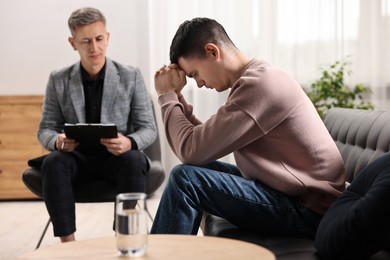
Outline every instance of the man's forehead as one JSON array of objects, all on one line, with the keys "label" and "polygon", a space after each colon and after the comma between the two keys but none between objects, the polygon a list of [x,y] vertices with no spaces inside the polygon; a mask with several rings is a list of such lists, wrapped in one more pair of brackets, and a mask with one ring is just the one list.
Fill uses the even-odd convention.
[{"label": "man's forehead", "polygon": [[185,72],[187,76],[190,75],[191,75],[193,68],[192,64],[191,66],[191,61],[182,57],[181,56],[178,60],[178,64],[181,69]]}]

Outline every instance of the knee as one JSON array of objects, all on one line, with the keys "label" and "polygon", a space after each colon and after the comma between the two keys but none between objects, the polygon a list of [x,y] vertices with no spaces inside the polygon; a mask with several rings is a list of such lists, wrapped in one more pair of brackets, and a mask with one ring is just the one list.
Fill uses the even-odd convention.
[{"label": "knee", "polygon": [[65,169],[72,168],[73,162],[74,164],[73,159],[70,153],[61,152],[57,151],[52,152],[46,156],[42,163],[41,168],[41,172],[43,177],[46,178],[50,177],[51,175],[56,176],[58,176],[62,171],[58,170],[61,169]]},{"label": "knee", "polygon": [[54,151],[48,154],[47,154],[42,163],[41,168],[45,168],[47,167],[55,164],[62,161],[63,153],[58,151]]},{"label": "knee", "polygon": [[122,162],[122,163],[126,163],[130,165],[139,165],[143,166],[147,164],[147,161],[146,156],[139,151],[137,150],[130,150],[118,156],[118,160]]},{"label": "knee", "polygon": [[169,181],[170,183],[175,185],[176,186],[180,186],[182,187],[191,182],[191,177],[190,179],[189,173],[193,172],[193,170],[194,166],[192,166],[184,164],[180,164],[176,166],[171,170],[170,178],[169,176]]},{"label": "knee", "polygon": [[176,165],[171,171],[170,178],[172,179],[181,178],[186,172],[187,165],[183,164],[178,164],[180,165]]}]

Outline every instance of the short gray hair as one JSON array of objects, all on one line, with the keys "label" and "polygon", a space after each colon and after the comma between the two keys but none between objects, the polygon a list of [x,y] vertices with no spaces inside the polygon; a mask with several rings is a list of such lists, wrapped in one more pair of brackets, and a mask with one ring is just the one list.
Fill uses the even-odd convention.
[{"label": "short gray hair", "polygon": [[72,34],[76,29],[79,26],[88,25],[99,21],[103,22],[104,25],[106,25],[106,19],[105,17],[98,9],[90,7],[85,7],[76,10],[72,12],[72,13],[68,20],[68,26]]}]

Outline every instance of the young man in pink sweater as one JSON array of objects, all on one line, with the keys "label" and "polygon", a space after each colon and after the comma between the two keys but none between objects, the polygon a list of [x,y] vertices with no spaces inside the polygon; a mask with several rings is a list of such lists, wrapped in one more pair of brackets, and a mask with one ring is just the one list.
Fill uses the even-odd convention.
[{"label": "young man in pink sweater", "polygon": [[[183,163],[174,168],[162,197],[151,233],[164,233],[197,234],[203,212],[223,217],[241,228],[261,232],[307,236],[313,238],[322,215],[341,193],[345,188],[345,171],[340,153],[312,104],[298,83],[286,73],[262,60],[256,59],[249,59],[237,49],[222,26],[214,20],[206,18],[196,18],[182,23],[173,39],[170,50],[171,65],[163,67],[155,73],[155,87],[158,94],[167,139],[173,151]],[[186,83],[186,76],[194,78],[198,86],[213,89],[219,92],[229,90],[230,94],[225,104],[207,122],[200,122],[192,113],[192,106],[187,103],[181,92]],[[216,161],[220,158],[232,152],[237,166]]]}]

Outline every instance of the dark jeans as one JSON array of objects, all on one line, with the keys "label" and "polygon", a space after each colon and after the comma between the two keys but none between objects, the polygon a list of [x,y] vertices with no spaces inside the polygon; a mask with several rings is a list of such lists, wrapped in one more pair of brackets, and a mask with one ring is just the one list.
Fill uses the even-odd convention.
[{"label": "dark jeans", "polygon": [[98,154],[84,154],[77,151],[70,153],[59,151],[54,151],[45,158],[41,167],[43,182],[43,197],[52,223],[55,236],[65,236],[76,232],[75,217],[75,200],[73,192],[73,187],[89,181],[89,180],[99,178],[115,184],[117,193],[134,192],[145,192],[145,178],[149,165],[146,156],[142,153],[136,150],[131,150],[118,156],[113,155],[107,152]]},{"label": "dark jeans", "polygon": [[265,233],[289,235],[299,235],[314,238],[321,216],[303,206],[299,200],[286,195],[258,182],[243,178],[236,166],[220,162],[215,162],[202,167],[187,165],[178,165],[172,171],[160,202],[156,216],[151,230],[153,234],[163,233],[172,234],[197,234],[201,219],[204,212],[225,218],[240,228]]}]

